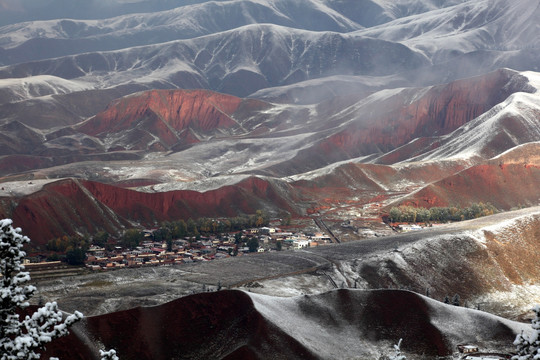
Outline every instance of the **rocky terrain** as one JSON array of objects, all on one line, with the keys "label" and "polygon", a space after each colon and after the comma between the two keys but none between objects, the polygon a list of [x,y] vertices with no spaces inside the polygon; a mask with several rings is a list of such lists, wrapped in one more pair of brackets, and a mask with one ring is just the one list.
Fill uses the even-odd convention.
[{"label": "rocky terrain", "polygon": [[83,324],[77,324],[71,334],[52,343],[45,353],[72,359],[90,359],[100,346],[114,347],[122,359],[169,359],[173,358],[212,359],[247,358],[310,359],[340,358],[359,359],[374,358],[391,353],[390,348],[402,337],[402,351],[410,357],[425,359],[451,355],[457,350],[457,345],[473,340],[484,349],[503,353],[512,347],[506,346],[521,330],[530,331],[524,324],[513,322],[478,311],[444,304],[411,292],[396,290],[367,291],[347,289],[341,289],[317,295],[288,298],[277,298],[230,290],[188,296],[156,307],[138,308],[110,314],[85,318]]},{"label": "rocky terrain", "polygon": [[421,294],[428,292],[434,298],[441,301],[445,296],[460,295],[463,304],[473,308],[479,306],[485,310],[514,319],[520,319],[528,314],[530,304],[540,300],[535,294],[539,274],[536,265],[539,254],[537,249],[540,209],[535,207],[462,222],[402,234],[292,251],[264,253],[171,267],[120,270],[67,279],[39,280],[38,287],[42,296],[56,301],[67,311],[78,309],[89,315],[102,314],[141,305],[156,305],[204,289],[239,288],[267,295],[278,296],[312,295],[337,288],[376,289],[409,289]]},{"label": "rocky terrain", "polygon": [[[265,212],[273,219],[286,212],[296,221],[313,224],[319,218],[339,229],[341,223],[371,224],[367,228],[348,231],[343,243],[299,251],[266,253],[174,267],[116,271],[39,282],[40,293],[69,312],[78,309],[90,316],[70,339],[78,346],[55,345],[65,358],[88,358],[100,343],[118,349],[123,358],[169,358],[184,355],[194,358],[268,357],[280,343],[283,357],[330,358],[333,350],[348,358],[376,357],[403,336],[405,352],[415,356],[449,355],[459,342],[476,341],[491,349],[504,348],[521,326],[474,311],[447,307],[435,301],[458,293],[464,305],[522,321],[538,294],[538,213],[540,82],[537,1],[331,0],[196,0],[80,1],[48,0],[39,4],[18,0],[0,1],[0,216],[11,218],[32,240],[33,249],[43,249],[48,240],[65,235],[93,235],[100,231],[119,237],[128,227],[154,228],[164,221],[202,217],[219,218]],[[466,207],[477,202],[490,203],[501,212],[482,219],[430,227],[422,231],[382,237],[392,231],[380,222],[397,205]],[[174,335],[140,330],[159,326],[164,314],[175,314],[179,320],[166,326],[179,330]],[[134,330],[140,345],[121,341],[116,332]],[[407,320],[393,320],[406,304],[410,310]],[[187,334],[182,322],[195,321],[197,331]],[[244,289],[199,294],[203,288]],[[306,326],[296,332],[289,318],[296,318]],[[413,319],[416,325],[411,333],[399,334]],[[455,322],[458,317],[471,320],[464,325]]]},{"label": "rocky terrain", "polygon": [[[194,358],[266,357],[289,358],[330,358],[336,355],[346,358],[377,358],[388,351],[398,338],[404,339],[402,349],[409,357],[430,359],[436,356],[452,356],[458,344],[474,343],[484,351],[502,353],[513,352],[512,341],[517,333],[531,329],[528,325],[494,316],[484,311],[522,320],[529,318],[529,305],[540,300],[536,297],[538,252],[530,250],[537,248],[540,208],[531,208],[405,234],[296,251],[259,254],[180,266],[122,270],[53,280],[40,280],[37,284],[40,298],[57,301],[67,311],[82,310],[87,316],[81,324],[76,325],[70,336],[56,341],[47,348],[47,354],[76,359],[91,359],[100,347],[115,348],[122,358],[170,358],[176,356]],[[460,295],[460,306],[443,304],[443,296]]]}]

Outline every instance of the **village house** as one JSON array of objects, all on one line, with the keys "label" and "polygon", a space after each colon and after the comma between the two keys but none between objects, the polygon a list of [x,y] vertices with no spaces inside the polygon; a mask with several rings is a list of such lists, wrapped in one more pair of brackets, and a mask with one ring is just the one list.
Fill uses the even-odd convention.
[{"label": "village house", "polygon": [[294,239],[293,242],[293,248],[295,249],[299,249],[306,248],[310,246],[310,240],[304,239]]},{"label": "village house", "polygon": [[461,344],[457,346],[459,352],[462,353],[466,354],[475,353],[479,351],[479,350],[478,346],[474,345],[466,344]]},{"label": "village house", "polygon": [[91,245],[89,249],[87,250],[87,254],[89,254],[91,256],[100,257],[104,257],[105,255],[105,248],[99,247],[100,246]]},{"label": "village house", "polygon": [[[145,230],[145,239],[134,249],[125,249],[117,245],[113,251],[106,251],[104,247],[92,246],[88,251],[85,265],[92,270],[105,269],[114,269],[124,267],[133,267],[182,264],[195,261],[208,261],[233,256],[239,256],[249,253],[249,247],[238,247],[234,234],[223,234],[219,236],[202,236],[198,242],[187,238],[173,240],[172,251],[167,251],[167,243],[154,241],[153,234],[155,230]],[[243,230],[244,233],[258,235],[259,244],[264,245],[255,250],[259,253],[275,249],[275,245],[279,240],[285,249],[299,249],[331,242],[329,237],[321,233],[307,235],[302,233],[284,232],[277,228],[266,227]]]},{"label": "village house", "polygon": [[403,232],[416,231],[424,229],[420,226],[415,224],[410,225],[406,224],[405,224],[398,225],[397,229]]},{"label": "village house", "polygon": [[274,228],[266,227],[262,227],[258,229],[258,233],[261,234],[267,235],[272,234],[276,232],[276,229]]}]

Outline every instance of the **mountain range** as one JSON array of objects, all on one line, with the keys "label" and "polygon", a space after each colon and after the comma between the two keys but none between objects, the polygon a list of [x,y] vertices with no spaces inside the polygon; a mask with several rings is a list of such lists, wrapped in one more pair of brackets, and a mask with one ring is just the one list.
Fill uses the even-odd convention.
[{"label": "mountain range", "polygon": [[[250,214],[263,208],[273,218],[285,212],[302,221],[355,222],[360,228],[379,222],[396,205],[432,208],[436,206],[466,207],[479,202],[490,203],[502,212],[539,205],[540,156],[540,70],[539,29],[540,5],[537,0],[359,0],[182,0],[84,1],[47,0],[39,3],[23,0],[0,0],[0,216],[13,218],[38,248],[57,236],[106,232],[117,236],[134,225],[151,228],[164,221],[203,217],[219,218]],[[239,336],[237,348],[223,352],[223,356],[268,354],[265,349],[240,345],[249,340]],[[287,340],[290,351],[312,356],[320,350]],[[363,275],[377,270],[373,263],[358,255],[356,269]],[[270,306],[266,300],[234,292],[219,295]],[[340,291],[320,297],[358,298],[377,296]],[[262,322],[274,332],[268,337],[290,338],[289,330]],[[508,253],[506,265],[520,260],[518,251]],[[298,298],[283,307],[303,306]],[[526,280],[533,285],[539,280],[533,276]],[[411,265],[422,260],[411,255]],[[415,304],[427,301],[415,295]],[[500,221],[514,217],[502,213]],[[251,315],[261,317],[259,308]],[[481,271],[472,266],[475,277]],[[408,281],[394,281],[397,287]]]}]

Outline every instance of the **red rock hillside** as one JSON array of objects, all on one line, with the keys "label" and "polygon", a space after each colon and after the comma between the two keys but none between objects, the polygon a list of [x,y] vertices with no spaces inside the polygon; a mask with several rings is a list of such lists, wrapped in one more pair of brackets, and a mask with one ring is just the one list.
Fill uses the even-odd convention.
[{"label": "red rock hillside", "polygon": [[0,217],[13,219],[15,226],[22,228],[24,234],[29,237],[34,245],[45,244],[50,239],[68,234],[72,235],[79,231],[92,234],[104,229],[113,234],[129,224],[126,220],[118,216],[104,205],[96,201],[90,193],[79,184],[78,180],[62,180],[47,184],[40,190],[29,195],[18,197],[6,197],[0,198]]},{"label": "red rock hillside", "polygon": [[472,203],[479,202],[490,203],[498,208],[507,210],[514,207],[537,205],[540,201],[538,197],[538,183],[540,183],[540,157],[536,154],[540,154],[540,143],[531,143],[519,147],[485,163],[474,166],[432,184],[406,198],[402,203],[425,207],[458,205],[463,206],[468,206]]},{"label": "red rock hillside", "polygon": [[[345,114],[351,117],[361,116],[358,120],[354,122],[344,130],[331,136],[319,144],[319,150],[325,153],[339,152],[352,156],[366,155],[365,150],[372,151],[377,149],[390,150],[403,145],[416,138],[447,134],[480,115],[495,105],[501,102],[514,92],[521,91],[531,91],[526,79],[517,73],[509,70],[499,70],[483,76],[460,80],[444,85],[434,86],[424,93],[413,89],[402,92],[384,99],[375,101],[363,107],[360,115],[354,113],[354,106],[351,114]],[[395,154],[393,160],[398,161],[404,157]],[[391,163],[390,157],[383,162]],[[438,146],[434,141],[431,146]],[[407,152],[414,151],[407,148]]]},{"label": "red rock hillside", "polygon": [[257,210],[269,206],[288,210],[293,213],[297,213],[291,206],[292,202],[287,200],[286,196],[277,187],[266,181],[258,178],[248,178],[240,183],[205,192],[189,191],[176,191],[157,193],[147,193],[121,188],[106,184],[89,181],[82,182],[85,188],[100,202],[122,216],[146,224],[152,224],[156,221],[205,217],[232,217],[242,214],[253,214]]},{"label": "red rock hillside", "polygon": [[172,220],[205,217],[232,217],[244,214],[253,214],[260,209],[284,209],[294,214],[298,213],[289,197],[295,190],[287,185],[276,185],[258,178],[249,178],[237,184],[202,193],[194,191],[176,191],[160,193],[145,193],[96,182],[68,179],[47,184],[41,190],[26,196],[0,198],[0,216],[14,219],[16,226],[21,227],[25,235],[29,236],[36,245],[44,244],[52,238],[79,232],[93,234],[102,229],[112,233],[119,233],[126,227],[133,226],[126,220],[135,221],[152,227],[156,222]]},{"label": "red rock hillside", "polygon": [[[144,146],[137,142],[155,143],[156,136],[163,148],[169,148],[181,141],[188,144],[198,142],[197,134],[212,134],[216,131],[241,128],[232,115],[245,116],[245,109],[254,110],[268,105],[260,101],[246,100],[232,96],[204,90],[153,90],[125,97],[113,102],[107,109],[78,126],[78,130],[89,135],[103,137],[113,134],[120,134],[124,142],[118,141],[112,146],[133,148],[133,142],[139,148]],[[154,150],[160,150],[154,146]]]}]

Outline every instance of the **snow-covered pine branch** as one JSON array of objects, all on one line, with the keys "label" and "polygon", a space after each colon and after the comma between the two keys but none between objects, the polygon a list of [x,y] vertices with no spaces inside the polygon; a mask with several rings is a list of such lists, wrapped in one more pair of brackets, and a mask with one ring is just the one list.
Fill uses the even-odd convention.
[{"label": "snow-covered pine branch", "polygon": [[21,235],[21,228],[13,228],[11,219],[2,219],[0,223],[0,275],[2,275],[0,293],[0,360],[36,359],[40,358],[39,350],[54,339],[67,334],[69,326],[82,319],[83,315],[77,311],[63,320],[63,315],[55,302],[47,303],[31,315],[26,315],[24,319],[20,321],[20,316],[17,312],[29,306],[29,300],[37,289],[31,285],[25,285],[30,279],[29,273],[24,271],[23,260],[26,254],[22,249],[24,244],[30,241],[28,237]]},{"label": "snow-covered pine branch", "polygon": [[521,360],[540,359],[540,306],[538,304],[531,310],[535,312],[535,316],[532,320],[532,327],[534,331],[531,335],[518,334],[513,344],[516,345],[516,349],[517,355],[513,356],[511,360]]},{"label": "snow-covered pine branch", "polygon": [[107,351],[101,350],[100,351],[101,360],[119,360],[118,356],[116,355],[116,351],[113,349]]},{"label": "snow-covered pine branch", "polygon": [[394,345],[394,354],[389,357],[389,360],[406,360],[406,356],[401,353],[401,346],[402,340],[401,337],[397,344]]}]

